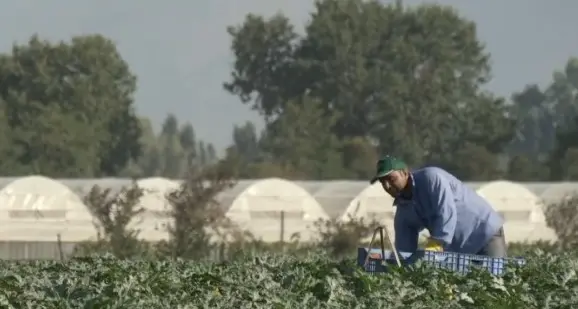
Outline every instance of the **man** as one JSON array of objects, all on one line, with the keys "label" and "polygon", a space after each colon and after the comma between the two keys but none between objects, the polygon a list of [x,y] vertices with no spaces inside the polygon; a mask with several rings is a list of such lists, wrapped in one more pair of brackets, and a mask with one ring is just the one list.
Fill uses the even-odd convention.
[{"label": "man", "polygon": [[427,228],[431,237],[426,245],[425,250],[442,251],[484,255],[494,257],[506,257],[507,250],[503,228],[504,221],[486,200],[451,174],[440,168],[434,167],[428,167],[414,171],[410,171],[405,163],[400,159],[390,156],[385,156],[378,161],[376,175],[371,180],[372,184],[379,181],[386,192],[394,198],[394,205],[397,209],[394,220],[395,236],[395,245],[398,250],[404,252],[413,252],[417,249],[419,232]]}]

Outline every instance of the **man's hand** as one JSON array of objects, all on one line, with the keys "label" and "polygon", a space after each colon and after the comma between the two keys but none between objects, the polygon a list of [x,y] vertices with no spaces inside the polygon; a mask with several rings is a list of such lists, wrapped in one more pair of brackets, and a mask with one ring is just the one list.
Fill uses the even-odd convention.
[{"label": "man's hand", "polygon": [[425,250],[430,251],[443,252],[443,247],[442,243],[434,239],[430,238],[426,244],[425,246]]}]

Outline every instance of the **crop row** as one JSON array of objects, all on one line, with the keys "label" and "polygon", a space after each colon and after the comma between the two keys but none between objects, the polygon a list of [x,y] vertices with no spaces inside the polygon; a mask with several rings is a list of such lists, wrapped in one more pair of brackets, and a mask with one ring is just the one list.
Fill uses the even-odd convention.
[{"label": "crop row", "polygon": [[419,264],[409,269],[393,269],[387,274],[373,275],[362,272],[352,261],[330,261],[323,255],[312,255],[307,258],[280,256],[248,257],[222,264],[199,263],[191,261],[157,260],[120,260],[105,256],[75,259],[63,262],[45,261],[2,262],[0,273],[0,308],[7,308],[183,308],[389,308],[553,308],[578,308],[578,293],[577,260],[568,254],[563,256],[543,255],[532,257],[524,268],[511,269],[501,277],[494,277],[486,272],[475,270],[465,276]]}]

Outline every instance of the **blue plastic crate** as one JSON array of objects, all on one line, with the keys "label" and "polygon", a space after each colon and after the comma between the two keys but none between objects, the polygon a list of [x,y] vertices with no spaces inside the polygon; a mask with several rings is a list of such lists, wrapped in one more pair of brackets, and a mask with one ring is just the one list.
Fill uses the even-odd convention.
[{"label": "blue plastic crate", "polygon": [[515,263],[519,265],[524,265],[526,261],[522,258],[494,258],[486,256],[475,255],[469,254],[460,254],[459,257],[458,267],[458,271],[462,273],[467,273],[473,268],[479,268],[484,269],[495,275],[501,275],[505,271],[506,265],[509,265],[511,263]]},{"label": "blue plastic crate", "polygon": [[[422,260],[435,267],[453,270],[458,270],[458,262],[459,254],[450,252],[436,252],[420,250],[414,253],[403,252],[399,252],[400,260],[402,266],[408,265],[414,263],[419,260]],[[368,253],[370,257],[364,271],[375,273],[385,272],[388,265],[397,265],[393,251],[385,250],[385,259],[382,255],[382,249],[376,249],[358,248],[358,265],[363,267]]]},{"label": "blue plastic crate", "polygon": [[[399,252],[401,265],[404,266],[415,262],[418,260],[422,260],[435,267],[448,269],[465,274],[473,267],[479,267],[487,270],[495,275],[501,275],[504,271],[507,264],[512,263],[516,263],[519,265],[524,265],[526,261],[522,258],[494,258],[486,256],[475,255],[450,252],[436,252],[420,250],[414,253]],[[381,249],[376,249],[358,248],[357,262],[360,267],[364,266],[365,260],[368,254],[371,254],[364,271],[371,273],[384,273],[389,265],[397,265],[393,252],[388,250],[384,250],[385,256],[383,258]]]}]

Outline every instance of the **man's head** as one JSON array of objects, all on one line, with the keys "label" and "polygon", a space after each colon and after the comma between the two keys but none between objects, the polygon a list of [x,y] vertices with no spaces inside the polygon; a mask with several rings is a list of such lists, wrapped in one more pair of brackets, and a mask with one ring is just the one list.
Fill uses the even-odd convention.
[{"label": "man's head", "polygon": [[409,180],[409,170],[406,164],[401,160],[391,156],[383,156],[377,163],[375,176],[371,179],[370,183],[373,184],[378,181],[380,182],[384,190],[394,198],[398,196],[406,187]]}]

